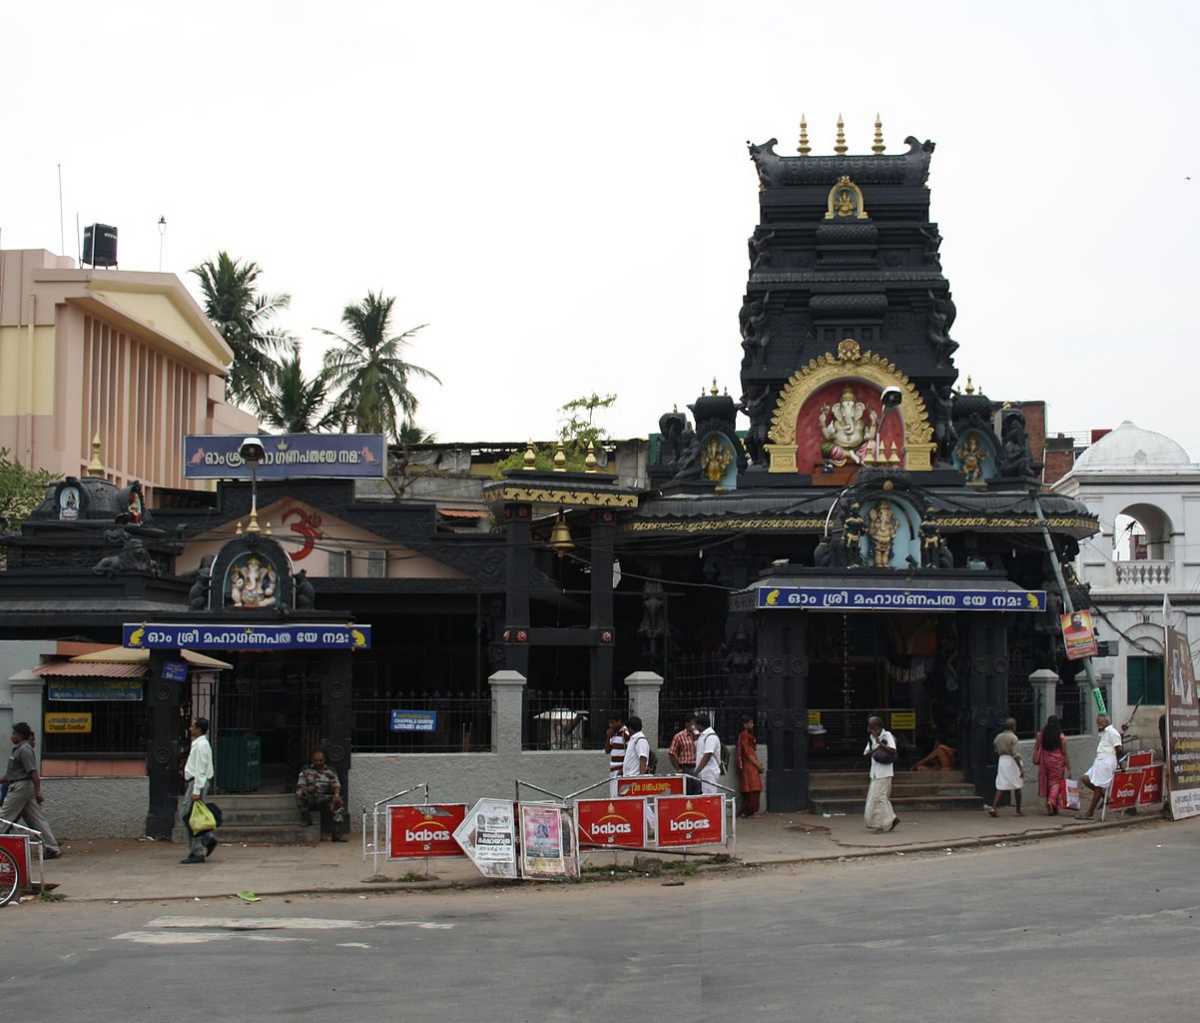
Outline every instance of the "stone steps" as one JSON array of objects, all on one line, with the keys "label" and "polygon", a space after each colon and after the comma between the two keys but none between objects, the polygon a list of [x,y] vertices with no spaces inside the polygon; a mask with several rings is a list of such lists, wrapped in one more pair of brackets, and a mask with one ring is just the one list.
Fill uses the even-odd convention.
[{"label": "stone steps", "polygon": [[[974,785],[965,781],[961,771],[898,771],[893,778],[891,801],[896,810],[949,810],[982,809],[983,801],[976,794]],[[813,772],[810,776],[810,800],[814,813],[860,813],[864,811],[869,782],[866,770],[855,772]]]},{"label": "stone steps", "polygon": [[[933,797],[926,796],[910,797],[898,797],[893,795],[891,802],[897,813],[902,815],[904,809],[937,811],[954,810],[981,810],[984,804],[978,796],[955,796]],[[813,813],[862,813],[865,809],[865,794],[857,798],[812,800]]]},{"label": "stone steps", "polygon": [[[321,837],[319,819],[314,815],[314,824],[304,826],[293,794],[219,794],[212,795],[212,801],[221,807],[223,822],[216,835],[222,842],[262,845],[317,844]],[[186,834],[182,826],[177,826],[172,836],[174,842],[186,842]]]}]

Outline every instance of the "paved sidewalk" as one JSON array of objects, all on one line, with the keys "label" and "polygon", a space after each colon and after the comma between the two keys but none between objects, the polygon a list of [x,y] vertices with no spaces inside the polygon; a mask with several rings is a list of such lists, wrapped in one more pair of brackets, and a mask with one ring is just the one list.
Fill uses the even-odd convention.
[{"label": "paved sidewalk", "polygon": [[[178,863],[187,850],[176,844],[129,840],[66,842],[62,859],[46,864],[46,880],[57,885],[56,892],[72,900],[148,900],[228,896],[247,890],[263,895],[393,890],[398,887],[421,889],[426,870],[425,860],[380,864],[381,877],[372,881],[372,862],[363,860],[357,835],[347,843],[312,846],[251,846],[223,843],[209,863],[189,867]],[[1009,844],[1157,821],[1157,816],[1121,817],[1104,824],[1084,824],[1066,816],[1051,818],[1035,812],[1019,819],[1009,810],[995,820],[978,811],[929,811],[906,814],[896,831],[881,835],[866,832],[860,815],[827,817],[811,814],[769,814],[738,823],[736,858],[747,865],[828,861],[863,856]],[[429,866],[438,886],[484,883],[466,859],[434,859]],[[599,851],[588,854],[587,861],[596,866],[631,862],[631,855]]]}]

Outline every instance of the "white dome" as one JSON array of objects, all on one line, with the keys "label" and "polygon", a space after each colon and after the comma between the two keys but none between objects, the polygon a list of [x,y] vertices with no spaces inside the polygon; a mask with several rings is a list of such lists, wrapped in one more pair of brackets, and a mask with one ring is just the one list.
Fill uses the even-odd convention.
[{"label": "white dome", "polygon": [[1140,428],[1130,421],[1126,421],[1085,450],[1073,467],[1073,472],[1103,472],[1108,471],[1161,473],[1192,469],[1193,465],[1186,450],[1176,442],[1163,434]]}]

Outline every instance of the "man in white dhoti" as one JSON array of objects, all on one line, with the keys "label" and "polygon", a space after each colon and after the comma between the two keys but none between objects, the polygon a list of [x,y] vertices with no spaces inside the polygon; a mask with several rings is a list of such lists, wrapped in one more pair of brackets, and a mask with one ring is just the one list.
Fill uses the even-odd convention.
[{"label": "man in white dhoti", "polygon": [[1004,792],[1011,792],[1016,815],[1023,816],[1022,803],[1022,791],[1024,783],[1024,768],[1019,746],[1019,741],[1015,731],[1017,724],[1016,719],[1008,718],[1005,724],[1005,729],[995,737],[993,745],[998,758],[994,803],[986,809],[991,817],[997,817],[1000,800]]},{"label": "man in white dhoti", "polygon": [[1092,791],[1092,800],[1088,813],[1078,815],[1082,819],[1092,819],[1106,792],[1112,781],[1120,760],[1124,755],[1121,733],[1113,726],[1109,717],[1105,715],[1097,715],[1097,725],[1100,736],[1094,762],[1081,780],[1081,784]]},{"label": "man in white dhoti", "polygon": [[870,782],[864,814],[865,825],[869,831],[882,832],[894,830],[900,821],[893,808],[890,800],[897,746],[893,735],[883,728],[882,719],[873,715],[868,721],[869,737],[863,755],[870,758]]}]

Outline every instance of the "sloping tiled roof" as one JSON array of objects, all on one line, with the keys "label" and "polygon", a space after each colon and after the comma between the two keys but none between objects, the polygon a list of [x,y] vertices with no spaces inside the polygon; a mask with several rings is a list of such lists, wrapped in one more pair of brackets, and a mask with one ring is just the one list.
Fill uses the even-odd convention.
[{"label": "sloping tiled roof", "polygon": [[148,666],[144,664],[102,663],[91,662],[57,661],[38,666],[31,671],[35,676],[55,678],[60,677],[108,678],[143,678],[148,672]]}]

